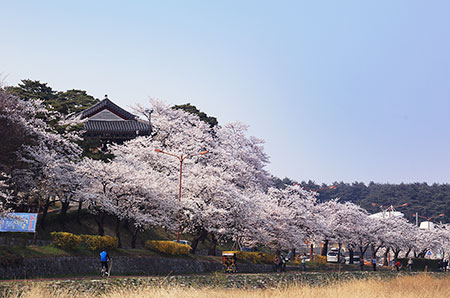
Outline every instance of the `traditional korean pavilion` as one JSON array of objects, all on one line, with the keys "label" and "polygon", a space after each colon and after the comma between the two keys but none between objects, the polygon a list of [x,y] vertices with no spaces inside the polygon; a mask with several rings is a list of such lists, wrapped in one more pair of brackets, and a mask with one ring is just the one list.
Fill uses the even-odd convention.
[{"label": "traditional korean pavilion", "polygon": [[137,116],[132,114],[115,104],[105,95],[105,99],[91,107],[83,111],[80,116],[82,120],[88,118],[84,123],[85,139],[95,139],[99,140],[105,145],[112,142],[119,143],[129,140],[138,136],[150,135],[152,130],[151,125],[148,121],[141,120]]}]

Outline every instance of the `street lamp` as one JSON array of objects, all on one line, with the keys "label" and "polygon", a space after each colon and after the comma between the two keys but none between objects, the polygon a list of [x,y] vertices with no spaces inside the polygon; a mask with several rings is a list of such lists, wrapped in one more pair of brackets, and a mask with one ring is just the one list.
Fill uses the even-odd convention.
[{"label": "street lamp", "polygon": [[[379,206],[383,213],[383,219],[384,217],[384,212],[386,211],[390,212],[389,213],[388,217],[391,218],[391,211],[392,213],[395,209],[396,208],[400,207],[404,207],[408,205],[408,203],[406,203],[399,205],[394,206],[392,205],[385,209],[383,208],[387,207],[373,202],[372,205],[375,206]],[[388,251],[388,265],[390,262],[390,254]]]},{"label": "street lamp", "polygon": [[392,205],[389,207],[385,209],[383,208],[387,207],[376,203],[372,203],[373,206],[377,206],[381,208],[380,209],[384,210],[389,212],[389,217],[388,215],[389,219],[391,216],[391,212],[395,211],[395,208],[402,207],[404,207],[408,205],[408,203],[406,203],[399,205],[394,206]]},{"label": "street lamp", "polygon": [[[208,151],[204,151],[196,154],[183,155],[182,153],[180,156],[170,153],[163,151],[159,149],[154,149],[155,152],[164,154],[172,156],[178,158],[180,162],[179,184],[179,193],[178,198],[179,204],[181,201],[182,179],[182,171],[183,161],[187,158],[203,155],[207,153],[208,153]],[[178,224],[177,239],[177,243],[179,243],[180,239],[180,214],[178,214]]]},{"label": "street lamp", "polygon": [[441,217],[445,215],[446,214],[440,214],[435,216],[429,217],[421,216],[419,215],[420,218],[423,218],[427,220],[428,222],[428,230],[430,230],[430,223],[431,219]]}]

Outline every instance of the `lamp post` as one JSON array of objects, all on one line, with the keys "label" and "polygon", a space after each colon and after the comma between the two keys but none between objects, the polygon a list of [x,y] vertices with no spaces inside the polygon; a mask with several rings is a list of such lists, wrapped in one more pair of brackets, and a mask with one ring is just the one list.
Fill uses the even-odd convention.
[{"label": "lamp post", "polygon": [[377,206],[381,208],[380,209],[384,210],[389,212],[389,217],[388,215],[389,219],[391,216],[391,212],[395,211],[395,208],[402,207],[404,207],[408,205],[408,203],[406,203],[399,205],[394,206],[392,205],[389,207],[385,209],[383,208],[387,207],[376,203],[372,203],[373,206]]},{"label": "lamp post", "polygon": [[428,230],[430,230],[430,223],[431,219],[432,219],[444,216],[446,214],[440,214],[438,215],[429,217],[421,216],[419,215],[418,217],[426,219],[428,222]]},{"label": "lamp post", "polygon": [[[389,212],[388,215],[389,213],[388,217],[391,218],[391,211],[392,213],[395,209],[396,208],[400,207],[404,207],[408,205],[408,203],[406,203],[399,205],[394,206],[392,205],[390,206],[386,209],[383,208],[387,207],[376,203],[372,203],[373,206],[378,206],[383,212],[383,219],[384,217],[384,212],[387,211]],[[387,264],[390,264],[390,253],[388,252],[387,256],[388,260],[387,259]],[[386,263],[386,259],[385,257],[385,261]]]},{"label": "lamp post", "polygon": [[[164,154],[172,156],[177,158],[180,162],[179,184],[179,191],[178,198],[179,204],[181,201],[182,179],[182,175],[183,161],[187,158],[206,154],[209,151],[204,151],[196,154],[182,155],[184,154],[178,155],[180,156],[174,154],[163,151],[159,149],[154,149],[155,152]],[[178,214],[178,224],[177,239],[177,243],[181,242],[180,241],[180,214]]]}]

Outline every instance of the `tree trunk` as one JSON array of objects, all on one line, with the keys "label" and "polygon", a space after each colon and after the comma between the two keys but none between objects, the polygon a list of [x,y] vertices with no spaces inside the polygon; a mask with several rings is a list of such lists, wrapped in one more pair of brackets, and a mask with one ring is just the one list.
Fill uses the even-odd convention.
[{"label": "tree trunk", "polygon": [[43,214],[40,223],[41,228],[45,230],[46,226],[46,218],[50,204],[50,197],[48,197],[46,201],[43,209]]},{"label": "tree trunk", "polygon": [[419,259],[420,258],[424,258],[428,250],[426,249],[423,250],[423,251],[418,254]]},{"label": "tree trunk", "polygon": [[411,251],[411,248],[409,248],[405,255],[405,258],[408,258]]},{"label": "tree trunk", "polygon": [[116,220],[116,224],[115,231],[116,236],[118,239],[118,248],[122,248],[121,238],[120,233],[120,220],[117,216]]},{"label": "tree trunk", "polygon": [[61,201],[61,209],[60,218],[60,222],[63,228],[65,228],[65,221],[67,212],[70,204],[70,200],[68,200],[65,202]]},{"label": "tree trunk", "polygon": [[389,264],[388,260],[388,256],[390,249],[390,247],[387,247],[385,253],[384,252],[384,257],[383,266],[388,266]]},{"label": "tree trunk", "polygon": [[208,234],[206,230],[202,229],[201,229],[194,238],[192,242],[192,246],[191,253],[194,254],[196,253],[196,251],[199,241],[204,241],[206,238]]},{"label": "tree trunk", "polygon": [[321,251],[321,256],[327,256],[328,248],[328,246],[329,240],[324,240],[323,245]]},{"label": "tree trunk", "polygon": [[342,243],[338,243],[338,262],[340,265],[341,261],[341,253]]},{"label": "tree trunk", "polygon": [[394,254],[394,258],[392,259],[397,260],[398,258],[398,256],[401,251],[401,249],[395,249],[397,250],[393,250]]},{"label": "tree trunk", "polygon": [[210,242],[210,246],[208,250],[208,255],[216,256],[216,250],[217,240],[213,233],[210,233],[211,238]]},{"label": "tree trunk", "polygon": [[349,264],[354,264],[353,259],[354,253],[353,249],[349,249]]},{"label": "tree trunk", "polygon": [[136,247],[137,236],[139,229],[136,227],[135,226],[132,232],[131,247],[131,248],[135,249]]},{"label": "tree trunk", "polygon": [[293,260],[291,261],[295,260],[296,254],[296,250],[297,249],[293,248],[291,250],[291,259],[289,260]]},{"label": "tree trunk", "polygon": [[81,224],[81,217],[82,205],[82,201],[80,198],[77,212],[76,221],[80,226]]},{"label": "tree trunk", "polygon": [[369,246],[371,247],[372,259],[376,257],[376,252],[378,251],[375,250],[375,246],[376,245],[372,244]]},{"label": "tree trunk", "polygon": [[364,249],[362,246],[359,246],[360,254],[360,267],[361,271],[364,271],[364,255],[368,247],[368,244],[367,247],[366,245]]},{"label": "tree trunk", "polygon": [[130,231],[129,225],[129,221],[127,218],[124,222],[123,226],[125,230],[126,229],[128,231]]},{"label": "tree trunk", "polygon": [[105,214],[103,212],[99,212],[99,214],[98,215],[94,215],[94,218],[98,226],[98,235],[103,236],[104,236],[104,224]]}]

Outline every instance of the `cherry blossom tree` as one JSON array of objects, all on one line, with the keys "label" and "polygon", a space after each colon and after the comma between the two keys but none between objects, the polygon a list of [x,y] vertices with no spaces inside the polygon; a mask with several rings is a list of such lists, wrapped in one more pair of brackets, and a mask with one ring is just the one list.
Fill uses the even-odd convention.
[{"label": "cherry blossom tree", "polygon": [[173,213],[177,211],[174,207],[174,200],[169,200],[170,196],[165,195],[160,185],[159,175],[146,168],[136,168],[136,164],[130,164],[126,163],[121,160],[116,160],[106,163],[102,161],[85,158],[82,162],[77,165],[77,170],[83,177],[84,181],[83,186],[79,191],[78,195],[83,197],[88,206],[88,208],[94,215],[98,228],[99,235],[104,235],[104,221],[107,214],[116,216],[116,236],[118,237],[120,245],[122,245],[120,238],[120,224],[121,220],[128,220],[134,223],[134,229],[132,235],[132,249],[136,244],[136,236],[139,228],[161,226],[169,227],[173,221]]},{"label": "cherry blossom tree", "polygon": [[[239,227],[244,227],[238,224],[231,224],[230,220],[240,218],[246,213],[245,209],[235,208],[246,200],[244,194],[249,189],[265,189],[270,182],[269,174],[263,169],[268,160],[263,150],[261,140],[245,137],[246,127],[241,124],[231,124],[224,127],[211,127],[196,116],[180,110],[173,109],[161,101],[151,101],[153,110],[152,117],[153,135],[147,138],[143,137],[128,142],[122,146],[117,146],[112,149],[115,155],[127,160],[145,164],[154,171],[161,173],[165,176],[164,187],[173,186],[173,197],[177,192],[179,173],[179,161],[174,157],[156,153],[155,148],[180,156],[194,155],[205,150],[210,151],[206,155],[185,159],[183,163],[183,174],[182,197],[180,207],[182,211],[181,219],[184,230],[196,234],[193,245],[194,251],[199,240],[209,233],[211,237],[210,253],[214,255],[216,242],[220,238],[232,237]],[[148,109],[138,108],[142,114],[147,113]]]},{"label": "cherry blossom tree", "polygon": [[0,120],[4,125],[0,131],[9,135],[8,141],[1,154],[7,161],[2,159],[0,163],[3,172],[7,172],[10,178],[6,180],[12,192],[13,201],[16,210],[31,210],[30,208],[44,209],[41,225],[45,227],[45,217],[50,201],[50,197],[55,195],[55,190],[59,189],[61,178],[57,173],[65,164],[78,158],[82,150],[73,142],[78,137],[73,134],[57,132],[43,121],[44,115],[50,122],[55,115],[49,112],[39,100],[23,100],[0,89]]}]

